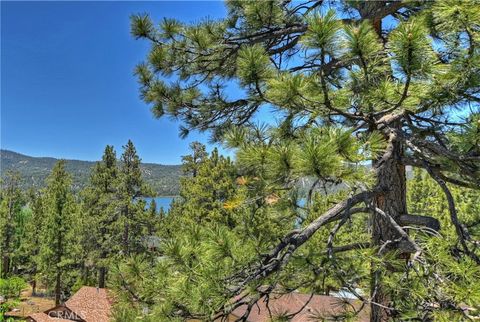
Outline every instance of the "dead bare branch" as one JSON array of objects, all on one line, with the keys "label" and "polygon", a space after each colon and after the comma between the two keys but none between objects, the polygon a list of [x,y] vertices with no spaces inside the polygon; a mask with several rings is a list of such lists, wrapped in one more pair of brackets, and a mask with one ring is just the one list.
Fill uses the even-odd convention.
[{"label": "dead bare branch", "polygon": [[245,269],[228,280],[229,283],[232,284],[232,297],[241,293],[246,287],[250,283],[266,277],[277,271],[286,264],[287,264],[292,254],[302,245],[321,227],[328,223],[341,219],[347,210],[359,203],[368,201],[379,192],[373,191],[363,191],[337,204],[307,226],[301,230],[294,230],[285,236],[281,241],[269,254],[265,255],[261,262]]},{"label": "dead bare branch", "polygon": [[473,260],[480,265],[480,258],[471,250],[469,248],[467,244],[467,240],[470,240],[468,229],[459,221],[454,199],[452,194],[450,190],[443,179],[442,179],[426,164],[425,166],[427,171],[430,175],[437,183],[443,191],[447,200],[448,205],[450,214],[451,221],[454,226],[461,245],[465,253]]}]

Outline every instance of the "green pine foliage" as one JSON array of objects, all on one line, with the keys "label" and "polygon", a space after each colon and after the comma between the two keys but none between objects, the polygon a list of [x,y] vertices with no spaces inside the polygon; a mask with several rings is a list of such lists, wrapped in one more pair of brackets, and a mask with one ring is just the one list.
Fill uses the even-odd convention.
[{"label": "green pine foliage", "polygon": [[[228,280],[237,270],[255,260],[256,254],[268,251],[270,245],[283,235],[282,229],[291,228],[288,220],[278,224],[277,230],[272,229],[275,224],[256,221],[260,211],[268,211],[268,219],[274,219],[273,213],[283,212],[285,221],[288,207],[281,201],[269,206],[269,211],[262,207],[256,208],[255,216],[245,200],[237,201],[245,196],[244,185],[252,186],[242,175],[235,182],[231,203],[226,204],[232,218],[236,218],[236,224],[232,226],[224,217],[214,216],[203,222],[199,216],[203,212],[215,214],[210,202],[203,203],[201,199],[182,199],[175,202],[164,224],[168,229],[162,233],[161,255],[153,266],[140,257],[128,261],[120,269],[121,280],[116,283],[122,298],[117,309],[117,321],[132,321],[138,319],[148,321],[195,318],[187,312],[194,312],[202,319],[213,316],[223,308],[228,308],[229,297]],[[446,201],[441,190],[426,173],[416,170],[408,183],[408,198],[412,214],[435,214],[442,226],[439,232],[410,226],[410,234],[420,242],[425,255],[410,274],[405,274],[406,261],[392,256],[381,259],[383,265],[396,267],[397,274],[385,269],[385,284],[395,301],[396,319],[404,320],[433,318],[437,320],[463,321],[467,315],[474,316],[480,310],[478,297],[480,293],[476,282],[480,276],[480,270],[473,261],[461,256],[458,240],[450,221]],[[332,230],[336,224],[332,223],[321,228],[310,242],[299,249],[296,255],[275,279],[265,279],[263,283],[282,281],[278,286],[282,291],[296,290],[321,294],[329,294],[344,288],[348,283],[351,292],[359,292],[360,296],[367,294],[370,282],[370,262],[379,260],[368,244],[358,242],[368,239],[368,215],[357,214],[348,220],[340,231],[332,236]],[[478,238],[479,208],[480,192],[470,189],[454,188],[453,192],[465,224],[472,228],[471,232]],[[304,228],[333,204],[344,198],[347,192],[343,191],[325,196],[319,191],[314,193],[314,206],[304,218],[297,218],[297,224]],[[206,169],[215,174],[207,160],[217,157],[215,152],[197,164],[198,177],[187,177],[182,184],[182,193],[201,187],[198,180],[210,177],[201,170]],[[358,245],[349,252],[344,252],[332,245]],[[221,171],[223,178],[233,180],[228,171]],[[468,314],[461,310],[464,305],[469,307]],[[259,285],[251,285],[250,289],[253,293]],[[355,320],[355,311],[347,312]],[[133,290],[134,298],[125,289]],[[294,202],[291,195],[287,203]]]},{"label": "green pine foliage", "polygon": [[61,160],[55,165],[45,185],[45,189],[22,191],[20,175],[13,173],[5,175],[0,193],[0,214],[2,269],[3,276],[20,276],[29,282],[34,295],[38,289],[46,290],[46,295],[54,294],[57,302],[62,302],[83,285],[94,285],[107,288],[115,277],[117,264],[126,262],[137,255],[150,261],[150,266],[157,253],[158,241],[158,233],[163,227],[164,210],[158,210],[154,200],[148,206],[142,198],[151,194],[152,190],[145,181],[140,159],[131,140],[125,147],[120,162],[117,161],[115,150],[112,146],[106,146],[102,160],[96,163],[91,172],[89,181],[85,189],[77,193],[73,187],[71,174],[67,171],[66,162]]},{"label": "green pine foliage", "polygon": [[129,140],[123,148],[124,150],[121,156],[121,165],[119,171],[118,184],[116,188],[116,210],[118,214],[114,223],[116,233],[114,237],[117,247],[115,249],[125,256],[141,252],[145,247],[142,232],[142,226],[149,223],[142,222],[143,213],[145,212],[145,202],[139,202],[139,198],[143,196],[150,195],[151,189],[146,183],[143,178],[140,166],[141,161],[132,142]]},{"label": "green pine foliage", "polygon": [[114,230],[114,223],[116,220],[118,211],[116,201],[116,194],[118,182],[119,171],[116,159],[116,154],[112,146],[107,145],[101,161],[96,164],[92,170],[89,184],[82,192],[82,220],[79,234],[84,257],[81,259],[84,263],[85,274],[90,275],[84,283],[87,284],[92,283],[92,278],[97,277],[99,287],[105,287],[108,268],[115,253],[114,249],[116,245],[115,237],[118,232]]},{"label": "green pine foliage", "polygon": [[[420,319],[426,319],[431,311],[434,320],[443,321],[463,321],[477,315],[480,311],[480,288],[476,282],[480,277],[480,268],[473,260],[462,256],[457,235],[451,221],[446,200],[441,190],[435,183],[424,171],[416,170],[413,179],[409,181],[409,196],[411,213],[424,214],[433,214],[440,220],[441,230],[437,232],[412,228],[411,234],[421,240],[421,244],[425,251],[425,260],[416,268],[415,272],[406,276],[399,274],[389,277],[388,283],[396,299],[396,304],[399,309],[399,318],[403,320],[415,318]],[[473,238],[478,239],[480,235],[477,226],[480,221],[478,205],[480,200],[480,193],[474,189],[451,187],[460,214],[465,225],[471,227],[470,232]],[[470,311],[464,312],[461,307],[468,307]],[[443,305],[439,307],[434,304],[440,301]]]},{"label": "green pine foliage", "polygon": [[45,216],[44,191],[34,191],[33,189],[28,191],[28,208],[30,212],[25,224],[25,231],[22,237],[20,245],[17,252],[22,261],[18,268],[27,281],[29,281],[32,287],[32,294],[36,293],[37,280],[40,273],[38,264],[40,260],[39,253],[40,255],[40,238],[43,226]]},{"label": "green pine foliage", "polygon": [[[22,193],[18,176],[7,175],[0,194],[0,248],[2,276],[21,275],[35,287],[37,281],[55,294],[57,303],[83,284],[113,288],[116,292],[115,321],[184,321],[190,319],[208,321],[230,313],[241,300],[264,300],[269,294],[298,292],[331,295],[345,290],[356,296],[363,310],[370,310],[371,321],[463,321],[480,317],[480,226],[479,73],[480,7],[475,0],[445,0],[433,2],[346,1],[342,2],[227,1],[227,18],[187,24],[169,18],[155,24],[146,14],[132,16],[132,36],[145,39],[153,45],[145,61],[136,68],[142,98],[151,105],[155,117],[166,114],[182,121],[181,136],[192,130],[210,131],[213,140],[232,150],[232,159],[197,142],[191,144],[192,154],[183,157],[180,193],[166,213],[152,201],[148,206],[143,197],[153,193],[142,172],[141,160],[132,142],[128,140],[118,163],[113,147],[107,146],[101,161],[93,167],[85,190],[75,195],[71,177],[62,160],[54,167],[44,190]],[[257,123],[257,111],[267,108],[275,114],[276,122]],[[353,305],[334,319],[355,321],[359,313]],[[235,99],[225,88],[235,87]],[[393,24],[386,28],[387,15]],[[273,319],[286,320],[285,314]]]},{"label": "green pine foliage", "polygon": [[79,231],[81,256],[77,259],[82,268],[81,279],[76,282],[80,285],[96,285],[103,288],[108,285],[111,273],[119,262],[127,259],[136,254],[144,254],[161,226],[154,201],[148,208],[142,197],[150,194],[151,189],[145,181],[141,169],[141,161],[132,142],[128,141],[121,157],[121,162],[117,162],[116,155],[113,146],[107,146],[101,161],[93,168],[88,186],[81,193],[82,207],[82,214],[79,219]]},{"label": "green pine foliage", "polygon": [[72,285],[74,276],[71,274],[71,268],[75,261],[75,229],[77,205],[72,190],[72,185],[71,176],[65,171],[65,161],[59,161],[54,167],[48,181],[45,191],[44,204],[45,210],[40,233],[38,263],[42,282],[54,289],[55,298],[56,304],[59,304],[65,291]]},{"label": "green pine foliage", "polygon": [[0,208],[0,252],[1,260],[0,267],[1,277],[5,278],[9,276],[15,264],[14,262],[15,252],[18,246],[19,240],[19,231],[21,228],[24,215],[22,209],[24,205],[23,194],[19,187],[20,183],[20,178],[18,173],[11,172],[7,174],[5,179],[1,181]]},{"label": "green pine foliage", "polygon": [[[144,39],[153,46],[146,59],[136,70],[142,98],[151,105],[155,116],[170,115],[181,122],[181,136],[192,130],[209,131],[214,140],[234,150],[236,180],[221,181],[211,165],[204,175],[196,165],[210,162],[203,152],[187,166],[194,169],[192,177],[182,180],[181,195],[168,215],[160,263],[147,272],[158,280],[155,296],[148,287],[147,315],[139,307],[136,316],[163,319],[211,319],[217,314],[228,314],[240,294],[254,300],[273,292],[310,292],[326,294],[346,288],[370,308],[372,322],[393,319],[462,319],[477,315],[478,288],[467,286],[478,278],[479,255],[475,208],[480,182],[478,115],[479,89],[479,2],[448,0],[431,2],[344,1],[340,2],[228,1],[226,18],[189,23],[166,19],[158,25],[146,14],[131,16],[131,32],[136,39]],[[274,114],[277,124],[256,122],[259,109]],[[406,184],[406,166],[424,169],[430,178],[416,172],[413,180]],[[459,309],[466,304],[472,308],[466,312]],[[356,312],[345,312],[351,320]],[[372,196],[357,200],[370,192]],[[469,274],[456,274],[465,269]],[[136,292],[143,294],[137,283]]]},{"label": "green pine foliage", "polygon": [[183,167],[185,176],[181,180],[181,186],[180,197],[173,203],[169,213],[168,221],[173,220],[178,220],[186,224],[199,224],[205,222],[221,222],[227,225],[234,225],[234,218],[226,205],[234,196],[235,188],[236,170],[231,160],[220,155],[215,148],[210,155],[207,154],[204,146],[194,142],[191,146],[192,150],[192,155],[183,157],[184,163]]},{"label": "green pine foliage", "polygon": [[[239,220],[245,219],[238,216],[239,212],[235,208],[235,201],[239,194],[238,189],[236,168],[230,159],[219,156],[217,149],[207,154],[204,146],[198,143],[192,143],[192,155],[183,157],[185,176],[181,182],[181,196],[174,201],[168,214],[162,221],[162,227],[158,233],[161,243],[159,256],[153,263],[143,256],[133,257],[120,265],[117,269],[115,284],[120,292],[122,298],[117,309],[117,320],[128,321],[127,313],[133,301],[137,310],[130,318],[134,319],[140,316],[145,320],[151,319],[154,321],[167,315],[173,318],[177,307],[186,305],[192,309],[200,309],[212,314],[217,306],[221,304],[225,297],[221,295],[223,287],[221,281],[238,265],[247,261],[249,256],[255,248],[256,241],[236,241],[236,236],[243,235],[236,232],[245,229]],[[206,307],[202,294],[207,295],[210,299]],[[156,302],[159,298],[163,299],[160,304]],[[221,263],[221,269],[214,263]]]}]

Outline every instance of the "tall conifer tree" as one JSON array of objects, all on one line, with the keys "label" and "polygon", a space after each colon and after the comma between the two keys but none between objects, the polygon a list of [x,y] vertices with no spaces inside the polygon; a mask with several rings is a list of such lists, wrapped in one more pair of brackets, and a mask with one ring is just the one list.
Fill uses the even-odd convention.
[{"label": "tall conifer tree", "polygon": [[106,284],[108,267],[114,255],[115,241],[115,222],[118,218],[118,204],[116,196],[117,190],[119,171],[117,164],[116,154],[113,146],[106,145],[101,161],[96,163],[92,170],[90,178],[89,184],[82,194],[83,203],[82,207],[84,220],[82,238],[84,253],[88,255],[87,261],[93,264],[97,272],[97,284],[99,288],[104,288]]},{"label": "tall conifer tree", "polygon": [[169,217],[166,221],[173,221],[180,220],[181,225],[191,224],[195,225],[200,224],[205,221],[229,223],[233,225],[232,211],[226,209],[225,204],[232,199],[235,195],[236,190],[235,181],[237,174],[233,163],[230,159],[219,155],[218,150],[214,149],[210,155],[206,152],[206,147],[199,142],[195,142],[190,145],[192,154],[182,157],[183,162],[182,166],[185,176],[180,179],[180,196],[179,200],[172,203],[172,207],[169,211]]},{"label": "tall conifer tree", "polygon": [[30,282],[32,289],[32,294],[35,295],[37,286],[38,258],[40,246],[40,237],[42,229],[44,225],[43,221],[45,215],[43,190],[35,191],[34,189],[30,189],[27,194],[28,198],[28,206],[30,210],[30,215],[26,218],[25,227],[25,231],[22,238],[18,252],[20,257],[22,258],[22,274],[25,279]]},{"label": "tall conifer tree", "polygon": [[44,207],[45,205],[45,216],[40,237],[40,252],[38,256],[40,269],[46,280],[49,285],[54,285],[55,302],[58,306],[62,299],[62,293],[66,290],[65,283],[67,276],[71,269],[72,259],[74,224],[75,202],[72,190],[72,181],[71,176],[65,171],[65,160],[60,160],[55,165],[50,175],[47,179],[47,186],[45,192]]},{"label": "tall conifer tree", "polygon": [[[146,61],[136,68],[144,100],[152,105],[156,118],[167,114],[182,121],[182,136],[192,130],[211,131],[213,139],[225,142],[237,150],[237,160],[249,183],[261,192],[270,191],[271,201],[294,197],[280,192],[293,192],[307,178],[313,178],[306,205],[292,204],[296,210],[290,218],[290,230],[272,231],[272,238],[282,241],[267,246],[256,258],[243,258],[244,262],[225,274],[222,293],[207,292],[208,301],[201,296],[184,299],[192,303],[172,312],[182,315],[196,314],[211,316],[218,312],[226,314],[248,299],[248,304],[268,295],[263,285],[270,285],[269,291],[288,283],[288,275],[281,272],[302,271],[316,281],[316,268],[331,257],[319,260],[322,249],[315,254],[302,252],[317,240],[316,233],[336,221],[331,231],[332,239],[324,246],[331,251],[335,235],[354,214],[365,212],[371,216],[362,229],[372,232],[368,246],[372,250],[363,257],[370,263],[370,291],[360,299],[371,306],[371,321],[384,321],[404,313],[396,305],[398,293],[388,287],[396,275],[408,276],[412,268],[419,269],[423,260],[431,260],[432,249],[424,248],[418,235],[409,235],[405,226],[418,225],[424,229],[437,229],[438,214],[408,214],[406,165],[425,169],[446,197],[451,227],[457,239],[451,261],[464,261],[473,267],[480,265],[477,231],[464,224],[461,210],[451,192],[451,185],[480,189],[479,113],[480,81],[479,75],[480,7],[475,0],[446,0],[432,2],[386,1],[344,1],[336,3],[321,1],[227,1],[227,18],[217,21],[207,20],[192,24],[185,24],[173,19],[165,19],[157,26],[146,14],[132,16],[132,35],[150,41],[152,48]],[[318,187],[332,185],[348,186],[344,199],[322,214],[315,193]],[[262,108],[274,109],[279,126],[257,127],[252,117]],[[459,304],[438,296],[435,305],[458,308]],[[419,311],[428,314],[432,310],[426,297]],[[237,86],[234,98],[224,89]],[[399,274],[395,264],[407,259]],[[162,76],[176,78],[174,82],[165,81]],[[362,166],[367,162],[372,163],[371,171]],[[352,245],[344,245],[343,249],[357,249]],[[344,287],[350,284],[343,277]]]},{"label": "tall conifer tree", "polygon": [[143,249],[143,241],[142,228],[144,224],[142,220],[145,210],[145,202],[138,202],[140,197],[152,195],[152,191],[143,179],[140,165],[141,161],[131,140],[130,139],[124,147],[123,145],[124,150],[121,157],[121,162],[119,175],[119,179],[117,187],[117,198],[119,202],[118,206],[119,212],[119,218],[117,221],[117,228],[119,232],[121,249],[120,250],[124,256],[137,253]]},{"label": "tall conifer tree", "polygon": [[[257,286],[266,283],[272,285],[285,284],[278,273],[302,265],[292,258],[302,257],[311,262],[302,249],[315,241],[315,233],[333,221],[339,222],[332,229],[332,236],[345,227],[346,219],[362,210],[370,214],[370,226],[362,229],[371,232],[369,246],[374,256],[364,258],[370,262],[370,294],[361,299],[371,306],[372,321],[382,321],[400,314],[395,307],[395,293],[388,289],[388,280],[399,273],[387,262],[408,259],[404,272],[421,263],[426,251],[402,227],[415,224],[436,225],[436,214],[408,214],[405,166],[424,168],[441,188],[447,199],[453,229],[458,240],[459,256],[473,265],[480,265],[477,236],[463,224],[462,215],[452,196],[450,185],[459,185],[479,189],[480,178],[479,123],[478,105],[480,84],[479,71],[480,7],[477,1],[444,0],[432,2],[386,1],[344,1],[335,3],[324,1],[227,1],[227,18],[215,21],[209,20],[187,25],[174,19],[164,19],[157,25],[145,14],[132,17],[132,35],[147,40],[153,46],[146,61],[136,68],[143,99],[152,105],[155,116],[170,115],[182,121],[182,136],[192,130],[211,131],[213,140],[222,141],[237,149],[237,160],[250,181],[283,199],[279,191],[293,191],[308,178],[313,178],[306,206],[300,205],[291,220],[302,225],[288,233],[264,255],[225,279],[225,301],[249,290],[253,297],[262,292]],[[340,184],[349,187],[347,196],[323,214],[315,212],[315,192],[319,187]],[[273,109],[279,126],[257,127],[253,117],[262,108]],[[216,309],[226,313],[236,305],[220,306]],[[225,88],[237,87],[234,97]],[[174,77],[174,82],[165,81],[162,76]],[[363,165],[368,162],[372,165],[371,171]]]},{"label": "tall conifer tree", "polygon": [[22,206],[24,205],[22,193],[20,189],[20,177],[18,173],[13,172],[9,172],[1,182],[0,201],[0,250],[1,264],[0,277],[5,279],[11,271],[12,267],[12,260],[17,244],[17,238],[19,237],[16,231],[18,227],[17,228]]}]

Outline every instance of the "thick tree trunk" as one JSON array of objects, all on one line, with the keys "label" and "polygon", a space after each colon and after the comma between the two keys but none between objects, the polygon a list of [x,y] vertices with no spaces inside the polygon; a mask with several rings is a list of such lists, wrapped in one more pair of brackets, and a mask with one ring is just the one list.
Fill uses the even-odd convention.
[{"label": "thick tree trunk", "polygon": [[[389,158],[375,161],[374,166],[377,170],[377,188],[386,191],[374,199],[374,206],[382,210],[388,215],[398,222],[400,216],[407,213],[406,196],[406,180],[405,167],[400,162],[403,148],[401,143],[393,139],[390,143],[389,150]],[[372,264],[372,279],[371,296],[373,302],[371,306],[371,322],[388,321],[391,310],[384,308],[389,306],[390,300],[388,295],[382,284],[382,274],[388,274],[389,269],[385,267],[379,267],[378,264]],[[396,247],[399,243],[394,241],[399,238],[398,232],[396,232],[383,216],[376,214],[372,214],[372,238],[373,244],[383,249],[383,253]]]},{"label": "thick tree trunk", "polygon": [[[405,168],[400,162],[403,149],[401,142],[398,141],[391,135],[388,150],[386,156],[374,162],[373,165],[377,172],[377,177],[376,188],[385,192],[377,196],[373,202],[373,206],[380,209],[396,221],[402,215],[407,214],[406,199],[406,181]],[[377,263],[372,263],[371,270],[372,277],[371,294],[372,303],[371,306],[371,322],[375,322],[388,321],[392,312],[388,309],[390,302],[389,296],[382,283],[382,274],[388,274],[389,269],[385,267],[380,267]],[[371,218],[372,228],[372,243],[384,252],[394,247],[395,241],[399,236],[398,232],[394,230],[386,219],[379,214],[373,213]],[[380,38],[382,35],[382,23],[381,19],[371,18],[386,5],[386,1],[364,1],[358,3],[358,9],[361,16],[364,19],[369,17],[375,30]]]}]

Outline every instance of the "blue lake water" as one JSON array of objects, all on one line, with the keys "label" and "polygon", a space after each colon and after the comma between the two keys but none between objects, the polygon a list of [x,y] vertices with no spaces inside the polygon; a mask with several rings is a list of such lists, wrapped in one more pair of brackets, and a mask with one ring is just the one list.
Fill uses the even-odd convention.
[{"label": "blue lake water", "polygon": [[175,197],[156,197],[154,198],[148,197],[144,199],[147,201],[147,205],[149,204],[152,199],[154,199],[157,205],[157,209],[163,208],[165,210],[163,211],[168,211],[170,207],[171,202],[173,201]]}]

